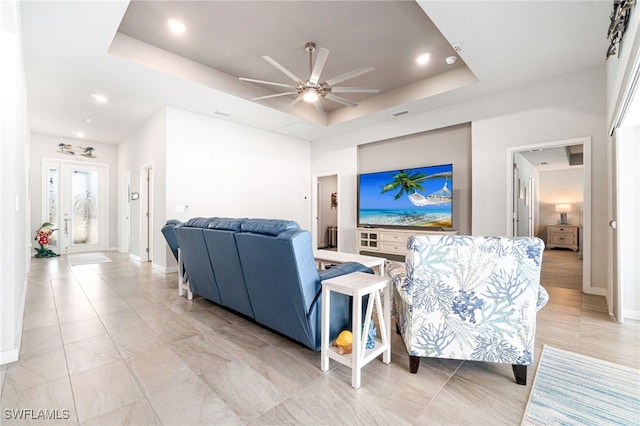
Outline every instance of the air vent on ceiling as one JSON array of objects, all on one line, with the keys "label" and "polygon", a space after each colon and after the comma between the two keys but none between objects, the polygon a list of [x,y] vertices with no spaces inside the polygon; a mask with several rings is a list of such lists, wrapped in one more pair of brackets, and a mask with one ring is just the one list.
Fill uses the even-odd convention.
[{"label": "air vent on ceiling", "polygon": [[397,112],[392,114],[392,116],[396,117],[401,116],[409,113],[407,112],[409,111],[405,110],[403,111]]}]

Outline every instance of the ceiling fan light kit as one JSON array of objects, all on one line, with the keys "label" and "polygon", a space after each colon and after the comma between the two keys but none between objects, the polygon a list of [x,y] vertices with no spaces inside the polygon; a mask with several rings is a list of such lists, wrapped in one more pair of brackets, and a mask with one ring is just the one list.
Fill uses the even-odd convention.
[{"label": "ceiling fan light kit", "polygon": [[[269,56],[262,56],[266,61],[293,80],[295,84],[289,84],[239,77],[240,80],[255,83],[288,88],[294,90],[286,92],[252,98],[255,101],[283,96],[296,95],[295,99],[285,107],[285,111],[301,101],[313,103],[318,113],[324,113],[320,100],[324,98],[351,107],[357,107],[357,103],[336,95],[333,93],[379,93],[379,89],[359,87],[334,87],[334,85],[373,71],[375,67],[371,65],[359,68],[324,81],[320,83],[320,78],[329,54],[329,50],[325,48],[317,48],[314,42],[306,42],[305,49],[309,55],[309,65],[310,75],[308,80],[303,80],[295,74]],[[313,54],[317,51],[315,63],[313,61]]]}]

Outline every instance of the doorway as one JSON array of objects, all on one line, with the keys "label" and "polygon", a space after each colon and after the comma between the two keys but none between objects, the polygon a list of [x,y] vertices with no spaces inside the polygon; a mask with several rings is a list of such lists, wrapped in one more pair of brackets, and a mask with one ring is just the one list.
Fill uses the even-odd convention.
[{"label": "doorway", "polygon": [[[508,221],[507,227],[513,235],[531,235],[544,237],[547,224],[555,224],[560,214],[555,212],[555,203],[567,202],[560,199],[549,202],[541,192],[541,173],[552,173],[554,162],[559,161],[559,156],[563,157],[565,162],[579,161],[582,163],[581,170],[577,172],[582,190],[580,202],[574,204],[571,220],[579,226],[579,254],[582,258],[582,292],[601,295],[600,289],[591,288],[591,137],[580,138],[509,148],[507,154],[507,158],[510,176],[507,180],[507,204],[509,211],[507,215]],[[541,207],[541,199],[547,201]],[[549,163],[547,169],[543,163]],[[520,157],[526,161],[519,161]]]},{"label": "doorway", "polygon": [[153,219],[154,193],[153,168],[153,164],[147,164],[142,166],[140,176],[140,186],[141,190],[140,199],[141,204],[140,211],[140,216],[141,243],[140,247],[141,251],[140,256],[141,261],[150,263],[153,259]]},{"label": "doorway", "polygon": [[126,172],[123,176],[124,199],[122,204],[124,207],[123,218],[122,235],[121,233],[122,243],[120,250],[123,253],[130,253],[131,247],[131,222],[130,218],[131,212],[131,172]]},{"label": "doorway", "polygon": [[43,221],[52,223],[58,231],[54,235],[50,242],[53,247],[63,254],[78,253],[107,250],[108,225],[109,220],[108,215],[108,165],[82,162],[46,159],[43,162]]},{"label": "doorway", "polygon": [[315,219],[312,223],[312,228],[314,243],[314,248],[321,249],[338,250],[339,242],[339,216],[338,212],[339,204],[339,195],[338,191],[339,183],[339,177],[337,173],[313,175],[315,194],[313,201],[313,210],[315,213]]}]

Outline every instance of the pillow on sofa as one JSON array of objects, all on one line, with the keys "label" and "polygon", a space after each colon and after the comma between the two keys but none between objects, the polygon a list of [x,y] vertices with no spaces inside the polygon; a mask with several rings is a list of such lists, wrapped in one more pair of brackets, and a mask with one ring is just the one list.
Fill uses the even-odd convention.
[{"label": "pillow on sofa", "polygon": [[299,225],[295,221],[291,221],[274,219],[248,219],[241,224],[241,232],[246,232],[276,236],[287,230],[294,229],[300,229]]}]

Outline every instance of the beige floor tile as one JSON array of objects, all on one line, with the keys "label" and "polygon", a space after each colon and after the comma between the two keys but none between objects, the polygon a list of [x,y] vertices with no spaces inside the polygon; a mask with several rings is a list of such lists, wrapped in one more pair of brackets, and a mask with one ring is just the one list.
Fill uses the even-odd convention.
[{"label": "beige floor tile", "polygon": [[162,423],[149,403],[146,398],[141,398],[135,402],[131,403],[84,423],[83,426],[162,426]]},{"label": "beige floor tile", "polygon": [[53,416],[55,420],[51,423],[72,425],[78,424],[72,391],[68,377],[60,379],[27,389],[17,394],[3,395],[0,405],[0,410],[2,414],[2,425],[34,425],[43,424],[43,420],[37,416],[47,415]]},{"label": "beige floor tile", "polygon": [[23,330],[29,330],[34,328],[50,326],[54,326],[58,324],[58,317],[57,312],[54,304],[54,307],[50,309],[43,309],[29,312],[25,312],[23,320]]},{"label": "beige floor tile", "polygon": [[273,346],[265,346],[244,356],[242,360],[261,375],[270,381],[287,394],[291,395],[305,387],[315,380],[319,379],[324,373],[320,370],[319,365],[313,365],[309,363],[298,359]]},{"label": "beige floor tile", "polygon": [[49,326],[32,328],[28,330],[23,331],[20,354],[23,356],[30,353],[43,351],[44,350],[51,350],[62,346],[62,339],[59,324]]},{"label": "beige floor tile", "polygon": [[5,385],[3,393],[3,397],[12,393],[20,393],[32,387],[39,386],[60,379],[67,378],[68,376],[66,361],[63,349],[60,347],[53,349],[46,349],[40,352],[31,353],[21,356],[19,360],[6,366]]},{"label": "beige floor tile", "polygon": [[[401,337],[392,332],[392,362],[388,365],[376,359],[362,370],[362,387],[356,390],[351,387],[351,370],[332,361],[329,372],[320,372],[320,354],[197,296],[192,302],[176,294],[177,273],[164,275],[152,270],[151,265],[131,262],[126,254],[106,252],[113,262],[70,267],[67,256],[49,259],[33,259],[24,314],[22,349],[20,361],[0,367],[0,408],[68,409],[70,418],[59,422],[77,423],[76,413],[81,411],[84,424],[134,425],[215,423],[288,424],[519,424],[544,344],[637,368],[640,364],[640,321],[627,321],[621,325],[609,318],[603,297],[582,294],[581,263],[574,252],[563,250],[546,250],[543,259],[543,283],[551,298],[546,307],[538,312],[534,362],[528,371],[528,386],[515,385],[510,365],[423,358],[417,374],[408,373],[409,358]],[[42,420],[22,421],[8,420],[9,424],[42,424]],[[100,335],[82,339],[100,329]]]},{"label": "beige floor tile", "polygon": [[203,334],[199,334],[188,338],[176,341],[170,344],[171,349],[198,375],[208,370],[218,367],[235,358],[233,354],[229,353],[221,343],[214,335]]},{"label": "beige floor tile", "polygon": [[91,337],[105,335],[107,332],[102,323],[98,317],[91,317],[86,319],[63,323],[60,325],[63,341],[66,344],[71,343]]},{"label": "beige floor tile", "polygon": [[127,308],[127,309],[110,312],[102,313],[99,315],[105,328],[110,332],[116,332],[116,331],[144,324],[144,322],[134,310]]},{"label": "beige floor tile", "polygon": [[78,416],[81,423],[103,415],[138,400],[143,397],[142,392],[123,361],[119,361],[79,373],[71,375],[71,382],[75,398]]},{"label": "beige floor tile", "polygon": [[163,346],[144,353],[130,357],[126,361],[129,367],[145,395],[151,395],[183,381],[197,377],[193,371],[168,347]]},{"label": "beige floor tile", "polygon": [[110,336],[106,335],[101,335],[88,338],[64,345],[68,365],[69,373],[74,374],[105,365],[121,360],[122,358],[116,347],[113,343]]},{"label": "beige floor tile", "polygon": [[112,339],[123,358],[127,358],[139,354],[146,352],[158,347],[165,346],[165,342],[158,336],[153,331],[150,327],[145,324],[140,324],[132,327],[112,332],[111,335]]},{"label": "beige floor tile", "polygon": [[232,360],[217,368],[209,370],[200,376],[205,383],[218,395],[222,398],[227,405],[241,418],[246,421],[253,419],[271,409],[288,398],[288,394],[282,390],[275,384],[241,360]]},{"label": "beige floor tile", "polygon": [[164,425],[225,425],[244,424],[229,406],[204,383],[197,376],[185,381],[178,383],[147,397]]},{"label": "beige floor tile", "polygon": [[282,403],[248,423],[253,425],[270,424],[340,425],[372,425],[376,424],[391,425],[406,425],[410,424],[393,412],[388,411],[374,403],[369,399],[360,397],[367,392],[365,388],[354,389],[348,384],[342,383],[341,379],[327,374],[321,379],[312,383],[302,391],[292,396]]}]

